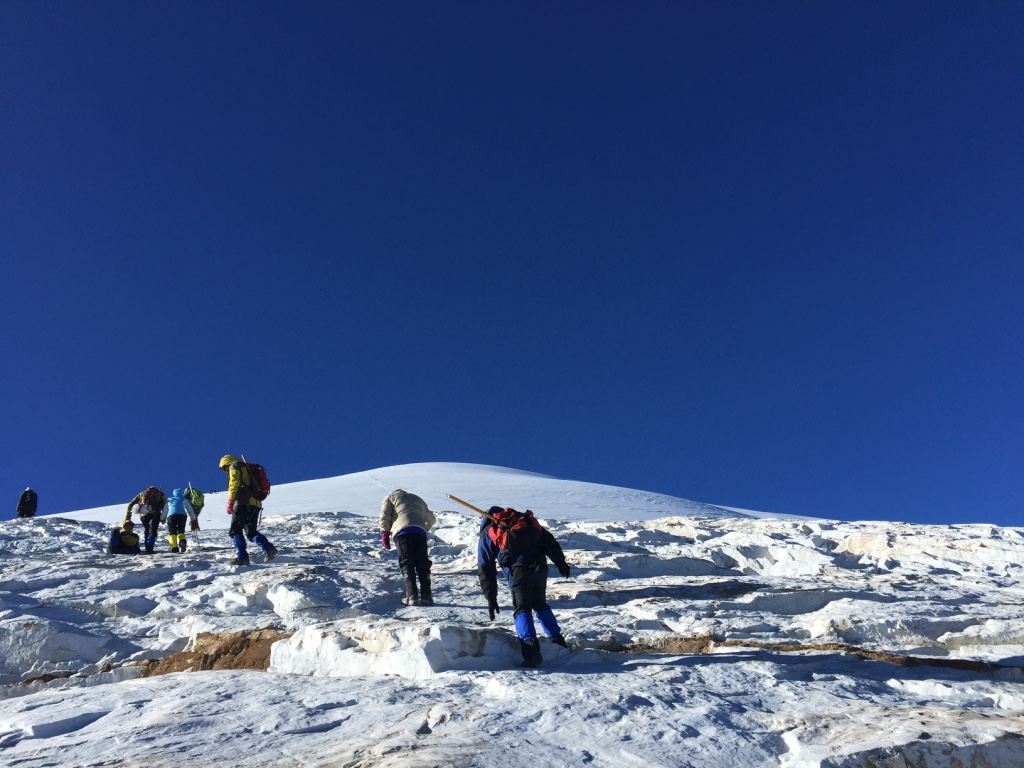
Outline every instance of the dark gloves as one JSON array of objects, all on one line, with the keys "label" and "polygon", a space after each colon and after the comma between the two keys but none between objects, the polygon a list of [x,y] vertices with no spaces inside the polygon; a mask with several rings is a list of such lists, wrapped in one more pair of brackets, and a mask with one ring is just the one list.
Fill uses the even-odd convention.
[{"label": "dark gloves", "polygon": [[193,519],[191,522],[191,529],[192,531],[196,531],[200,530],[199,524],[197,519]]},{"label": "dark gloves", "polygon": [[570,569],[568,563],[564,563],[560,566],[558,566],[558,571],[562,577],[568,579],[570,574]]},{"label": "dark gloves", "polygon": [[390,536],[390,532],[382,531],[380,535],[381,546],[386,550],[391,550]]},{"label": "dark gloves", "polygon": [[491,596],[488,601],[488,608],[491,622],[495,619],[496,614],[500,614],[500,608],[496,596]]}]

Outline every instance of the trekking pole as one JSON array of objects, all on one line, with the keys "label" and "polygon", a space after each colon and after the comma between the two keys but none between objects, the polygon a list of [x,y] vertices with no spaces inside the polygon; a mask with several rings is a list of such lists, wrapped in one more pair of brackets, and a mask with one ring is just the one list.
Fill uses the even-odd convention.
[{"label": "trekking pole", "polygon": [[448,498],[468,508],[489,519],[496,525],[503,528],[507,527],[496,519],[495,517],[476,506],[458,497],[451,494],[446,494],[447,498]]}]

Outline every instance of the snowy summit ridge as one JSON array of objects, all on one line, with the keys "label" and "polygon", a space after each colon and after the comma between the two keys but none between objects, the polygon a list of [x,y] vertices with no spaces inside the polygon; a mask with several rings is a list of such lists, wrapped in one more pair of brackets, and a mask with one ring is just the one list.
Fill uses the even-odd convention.
[{"label": "snowy summit ridge", "polygon": [[[262,524],[281,551],[274,561],[232,568],[222,494],[208,497],[200,540],[183,554],[107,556],[103,548],[112,523],[122,520],[124,504],[49,517],[0,522],[0,761],[3,765],[327,767],[378,768],[562,766],[708,768],[943,768],[1019,766],[1024,737],[1024,530],[983,525],[937,526],[761,517],[673,497],[486,466],[438,463],[405,465],[273,487]],[[507,589],[499,588],[500,613],[491,622],[475,571],[478,518],[444,498],[448,492],[477,503],[532,507],[561,544],[571,568],[570,579],[549,575],[547,596],[570,648],[542,640],[543,666],[522,671]],[[396,552],[379,548],[376,513],[384,494],[399,487],[422,495],[438,515],[429,539],[435,606],[403,606]]]},{"label": "snowy summit ridge", "polygon": [[[462,463],[431,462],[391,466],[322,479],[275,485],[267,508],[271,513],[296,514],[326,512],[341,509],[357,514],[376,516],[382,496],[399,487],[418,493],[435,511],[456,508],[445,496],[454,493],[487,506],[493,504],[533,509],[541,518],[603,520],[646,520],[678,515],[717,516],[763,516],[755,512],[738,513],[717,506],[650,492],[580,481],[566,480],[542,474],[496,466]],[[125,507],[121,504],[83,510],[59,515],[68,519],[118,523],[123,517]],[[219,509],[207,514],[207,525],[221,523]],[[217,501],[217,494],[210,494],[207,510],[212,510]]]}]

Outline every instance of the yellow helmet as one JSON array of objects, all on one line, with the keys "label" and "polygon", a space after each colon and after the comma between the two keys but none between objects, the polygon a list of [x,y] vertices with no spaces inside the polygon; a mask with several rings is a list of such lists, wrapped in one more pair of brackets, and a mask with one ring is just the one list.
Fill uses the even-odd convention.
[{"label": "yellow helmet", "polygon": [[232,455],[229,454],[222,457],[219,463],[219,468],[226,471],[231,464],[239,463],[240,459]]}]

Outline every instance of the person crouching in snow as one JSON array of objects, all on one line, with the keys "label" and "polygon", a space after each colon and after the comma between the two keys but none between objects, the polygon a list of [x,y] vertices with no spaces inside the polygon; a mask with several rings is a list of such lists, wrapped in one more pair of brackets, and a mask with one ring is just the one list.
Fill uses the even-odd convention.
[{"label": "person crouching in snow", "polygon": [[133,522],[129,519],[124,521],[121,528],[112,528],[108,544],[108,554],[140,554],[140,540],[138,535],[133,532],[134,526]]},{"label": "person crouching in snow", "polygon": [[167,523],[168,529],[167,539],[171,553],[186,552],[187,546],[187,539],[185,531],[186,519],[191,519],[193,527],[197,526],[197,516],[189,500],[182,489],[176,487],[164,508],[164,513],[161,517],[161,521]]},{"label": "person crouching in snow", "polygon": [[381,533],[381,543],[384,549],[390,549],[392,531],[399,554],[399,566],[405,581],[403,605],[433,605],[430,571],[432,562],[428,559],[427,532],[435,524],[435,516],[421,497],[397,488],[382,501],[379,520]]},{"label": "person crouching in snow", "polygon": [[477,556],[480,585],[487,602],[491,621],[500,612],[497,596],[497,563],[501,568],[512,595],[515,627],[523,658],[522,667],[535,667],[541,664],[542,658],[533,618],[534,612],[546,635],[557,645],[568,647],[553,612],[546,600],[546,588],[548,572],[547,559],[552,561],[563,578],[568,578],[570,571],[561,548],[550,532],[541,526],[530,510],[521,513],[511,508],[492,506],[483,520],[479,533]]},{"label": "person crouching in snow", "polygon": [[250,561],[245,539],[255,542],[265,552],[265,561],[270,561],[277,555],[278,549],[257,529],[262,508],[262,502],[253,495],[254,481],[245,462],[234,455],[224,455],[219,462],[219,468],[228,473],[228,489],[227,512],[232,518],[229,534],[236,549],[236,557],[230,562],[235,565],[249,565]]},{"label": "person crouching in snow", "polygon": [[154,486],[149,486],[134,497],[128,504],[125,518],[125,522],[131,522],[131,516],[135,511],[139,514],[144,530],[145,537],[144,542],[146,554],[152,554],[157,537],[163,508],[166,501],[166,496],[161,490]]}]

